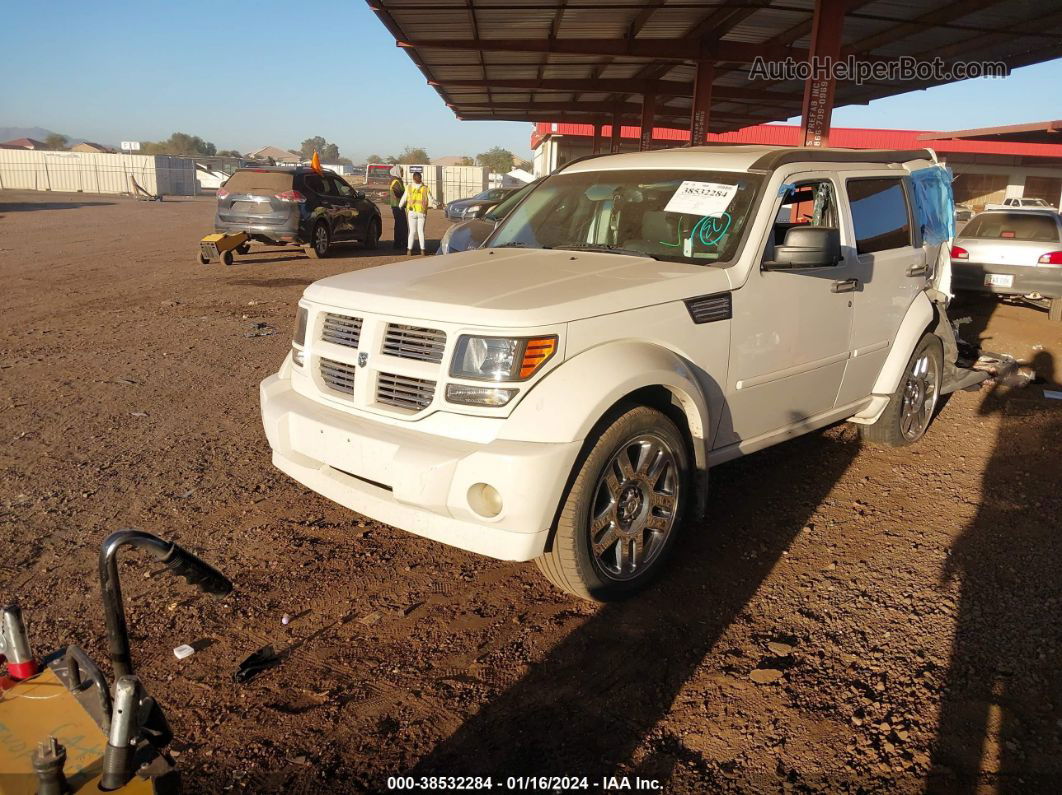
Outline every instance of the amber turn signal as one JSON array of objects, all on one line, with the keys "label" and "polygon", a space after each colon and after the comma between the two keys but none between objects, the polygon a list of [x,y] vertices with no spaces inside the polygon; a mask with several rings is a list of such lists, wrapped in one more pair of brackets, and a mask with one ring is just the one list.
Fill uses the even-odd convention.
[{"label": "amber turn signal", "polygon": [[521,379],[527,379],[532,375],[554,355],[557,345],[557,336],[546,336],[527,339],[524,349],[519,375]]}]

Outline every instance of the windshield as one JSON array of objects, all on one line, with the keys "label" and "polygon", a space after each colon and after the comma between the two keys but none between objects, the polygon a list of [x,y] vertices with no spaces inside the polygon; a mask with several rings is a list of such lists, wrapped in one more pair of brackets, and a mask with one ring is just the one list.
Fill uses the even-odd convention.
[{"label": "windshield", "polygon": [[974,218],[960,233],[960,237],[990,239],[1009,239],[1044,242],[1059,242],[1059,228],[1053,217],[1045,214],[1019,213],[999,212],[1001,213],[985,213]]},{"label": "windshield", "polygon": [[517,190],[498,204],[493,207],[484,217],[486,220],[497,221],[507,216],[512,210],[541,180],[536,180]]},{"label": "windshield", "polygon": [[490,247],[571,248],[638,254],[664,260],[708,264],[732,260],[749,218],[761,177],[753,174],[721,171],[633,170],[561,174],[549,177],[512,211],[489,241]]}]

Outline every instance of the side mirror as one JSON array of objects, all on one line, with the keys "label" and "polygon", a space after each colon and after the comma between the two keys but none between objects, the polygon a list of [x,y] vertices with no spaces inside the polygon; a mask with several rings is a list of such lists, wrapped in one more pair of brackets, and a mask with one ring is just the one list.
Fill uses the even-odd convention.
[{"label": "side mirror", "polygon": [[783,244],[775,247],[775,260],[763,262],[763,269],[768,270],[831,267],[842,259],[839,232],[837,228],[805,226],[795,226],[788,230]]}]

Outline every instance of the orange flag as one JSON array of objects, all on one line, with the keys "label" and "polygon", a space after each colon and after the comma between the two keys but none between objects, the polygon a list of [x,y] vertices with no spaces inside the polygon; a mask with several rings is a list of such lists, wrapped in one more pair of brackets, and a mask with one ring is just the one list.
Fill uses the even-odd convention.
[{"label": "orange flag", "polygon": [[311,169],[319,174],[323,173],[318,152],[315,150],[312,156],[311,161]]}]

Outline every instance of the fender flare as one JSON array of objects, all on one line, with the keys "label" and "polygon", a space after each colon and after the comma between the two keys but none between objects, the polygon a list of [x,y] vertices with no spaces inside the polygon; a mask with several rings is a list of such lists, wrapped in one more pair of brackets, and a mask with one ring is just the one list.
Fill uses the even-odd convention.
[{"label": "fender flare", "polygon": [[932,303],[924,292],[919,292],[910,306],[894,338],[892,347],[881,369],[872,391],[874,395],[891,396],[898,387],[912,353],[925,332],[935,325],[937,316]]},{"label": "fender flare", "polygon": [[610,409],[630,394],[647,387],[662,387],[671,393],[674,402],[685,416],[692,440],[695,465],[700,470],[707,470],[706,439],[710,429],[708,405],[703,391],[688,362],[672,351],[649,343],[629,341],[603,344],[578,354],[546,374],[520,402],[506,421],[498,438],[549,443],[567,443],[586,440],[592,429]]}]

